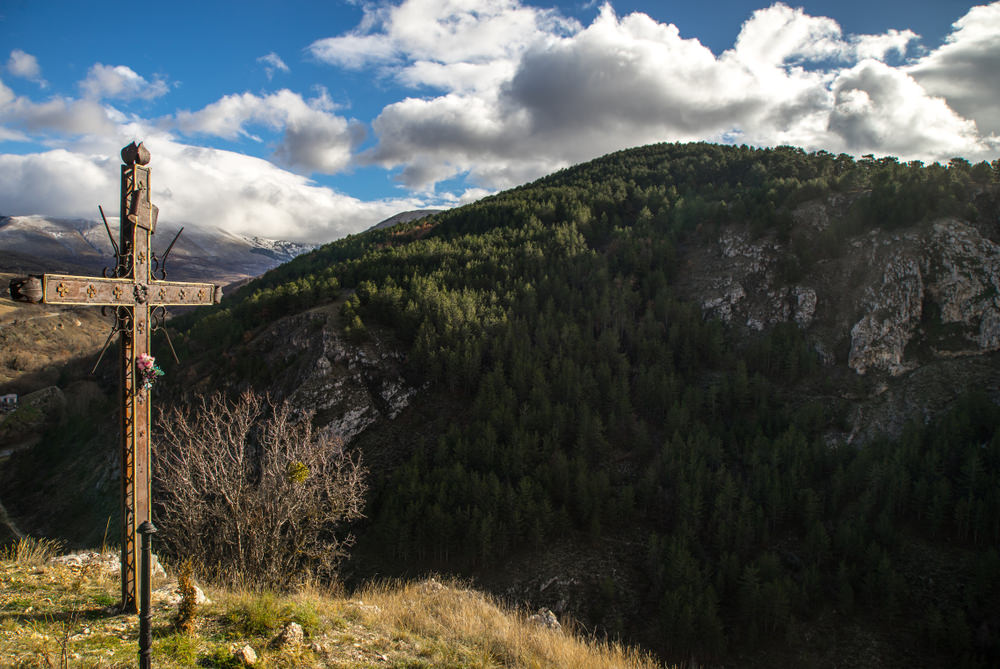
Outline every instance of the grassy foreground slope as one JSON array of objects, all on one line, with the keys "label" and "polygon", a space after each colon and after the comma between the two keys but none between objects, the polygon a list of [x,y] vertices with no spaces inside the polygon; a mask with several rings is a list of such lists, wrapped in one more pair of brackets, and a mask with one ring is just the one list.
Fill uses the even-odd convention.
[{"label": "grassy foreground slope", "polygon": [[[306,586],[291,594],[207,589],[210,602],[198,608],[193,634],[174,630],[175,605],[154,598],[153,633],[153,664],[158,667],[239,666],[232,651],[250,645],[262,667],[493,667],[561,667],[642,669],[660,666],[632,650],[583,639],[571,632],[551,629],[529,622],[524,613],[506,609],[491,598],[457,583],[441,583],[433,579],[418,582],[372,585],[347,596]],[[76,566],[50,561],[51,551],[47,545],[24,539],[0,557],[0,667],[70,666],[109,667],[135,666],[137,654],[138,617],[115,612],[119,583],[115,572],[101,566],[115,561],[98,559]],[[305,631],[303,641],[283,645],[275,641],[282,628],[293,621]]]}]

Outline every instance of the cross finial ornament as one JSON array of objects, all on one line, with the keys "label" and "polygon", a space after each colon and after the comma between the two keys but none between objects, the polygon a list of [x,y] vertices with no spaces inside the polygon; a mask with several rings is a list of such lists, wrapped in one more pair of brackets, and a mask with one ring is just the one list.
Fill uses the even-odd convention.
[{"label": "cross finial ornament", "polygon": [[[132,143],[122,149],[119,243],[112,239],[117,266],[103,277],[86,277],[51,274],[35,275],[10,281],[11,296],[16,300],[39,303],[114,307],[116,317],[111,334],[119,333],[120,351],[122,502],[122,551],[121,555],[122,609],[128,612],[137,612],[138,596],[136,542],[138,527],[151,520],[150,463],[151,447],[149,437],[151,403],[138,373],[137,360],[150,354],[151,334],[163,326],[165,307],[173,305],[195,306],[219,303],[222,295],[221,287],[210,284],[167,281],[164,266],[169,249],[160,259],[151,251],[150,238],[155,231],[159,209],[150,202],[150,153],[142,143]],[[160,280],[154,277],[153,271],[159,272]]]}]

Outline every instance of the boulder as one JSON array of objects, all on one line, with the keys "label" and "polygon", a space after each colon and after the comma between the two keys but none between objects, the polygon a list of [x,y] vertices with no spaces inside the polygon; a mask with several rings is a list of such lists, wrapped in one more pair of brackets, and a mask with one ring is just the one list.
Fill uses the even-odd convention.
[{"label": "boulder", "polygon": [[[154,602],[158,602],[164,606],[178,606],[181,600],[181,593],[179,585],[175,582],[171,582],[164,586],[152,591],[152,598]],[[206,596],[201,588],[193,584],[195,595],[195,604],[199,606],[204,605],[211,604],[212,600]]]},{"label": "boulder", "polygon": [[282,629],[276,637],[271,642],[272,646],[279,649],[298,646],[302,644],[304,640],[304,631],[300,624],[293,622],[288,622]]},{"label": "boulder", "polygon": [[542,608],[535,614],[528,618],[528,622],[549,629],[558,631],[561,630],[561,626],[557,618],[553,612],[546,608]]},{"label": "boulder", "polygon": [[258,657],[254,650],[248,645],[244,645],[242,646],[235,646],[232,652],[234,660],[243,665],[244,666],[251,666],[256,664]]}]

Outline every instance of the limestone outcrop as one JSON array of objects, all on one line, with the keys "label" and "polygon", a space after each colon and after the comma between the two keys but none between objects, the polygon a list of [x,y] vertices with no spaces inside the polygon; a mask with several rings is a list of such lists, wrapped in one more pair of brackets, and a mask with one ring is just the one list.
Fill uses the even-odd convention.
[{"label": "limestone outcrop", "polygon": [[314,412],[316,425],[348,442],[379,419],[395,419],[410,402],[418,390],[403,377],[404,354],[375,331],[363,341],[348,340],[339,326],[339,302],[278,320],[248,343],[248,348],[278,380],[272,387],[299,410]]},{"label": "limestone outcrop", "polygon": [[[931,414],[939,403],[925,383],[907,383],[897,388],[889,382],[931,365],[947,377],[959,358],[979,357],[1000,350],[1000,250],[996,230],[983,223],[947,218],[891,229],[878,228],[845,234],[852,197],[840,194],[799,206],[793,213],[791,231],[759,233],[741,225],[722,226],[712,242],[689,245],[679,257],[684,265],[678,276],[683,295],[701,305],[705,318],[716,318],[753,336],[780,323],[795,322],[824,365],[836,372],[870,379],[867,397],[851,397],[852,435],[868,435],[873,419],[892,432],[903,429],[894,410]],[[977,366],[976,380],[990,389],[1000,383],[1000,374],[988,364]]]},{"label": "limestone outcrop", "polygon": [[846,240],[839,251],[805,266],[808,261],[795,255],[797,249],[824,242],[817,233],[827,229],[841,199],[831,198],[829,202],[804,205],[796,213],[798,244],[777,240],[773,235],[755,239],[750,231],[733,226],[722,230],[715,245],[693,250],[688,266],[698,270],[685,282],[707,317],[719,319],[734,326],[759,331],[781,322],[794,321],[815,341],[817,350],[832,351],[845,336],[850,343],[845,358],[838,360],[858,374],[876,372],[899,376],[925,361],[908,354],[911,344],[922,344],[938,358],[1000,350],[1000,246],[969,222],[949,218],[903,231],[872,230]]}]

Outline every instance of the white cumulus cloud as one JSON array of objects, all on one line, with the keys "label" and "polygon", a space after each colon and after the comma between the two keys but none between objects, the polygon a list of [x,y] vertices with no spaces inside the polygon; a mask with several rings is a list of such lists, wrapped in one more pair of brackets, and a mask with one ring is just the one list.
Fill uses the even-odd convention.
[{"label": "white cumulus cloud", "polygon": [[[119,148],[134,140],[144,140],[153,155],[153,200],[160,208],[162,221],[298,241],[323,242],[361,231],[400,211],[434,205],[412,196],[365,201],[335,191],[261,158],[181,142],[168,130],[174,119],[143,120],[90,100],[57,98],[38,103],[16,95],[0,81],[0,138],[58,145],[62,148],[21,155],[0,153],[0,214],[95,218],[98,203],[108,211],[116,211],[119,186]],[[289,163],[302,156],[319,163],[330,157],[308,153],[322,149],[323,141],[311,141],[308,132],[323,133],[329,121],[339,133],[341,123],[320,113],[331,105],[323,94],[308,104],[290,93],[265,103],[249,98],[250,117],[273,115],[286,131],[279,152],[287,147]],[[188,121],[220,134],[237,131],[249,115],[222,105]],[[333,158],[339,165],[347,159],[342,154]]]},{"label": "white cumulus cloud", "polygon": [[[152,154],[152,200],[160,208],[160,221],[260,236],[308,242],[323,242],[361,231],[399,211],[424,207],[427,203],[415,198],[397,198],[367,202],[316,185],[304,177],[282,170],[268,161],[236,153],[179,143],[166,136],[152,136],[145,141]],[[4,215],[40,214],[46,216],[95,218],[99,203],[108,211],[116,211],[119,186],[118,167],[118,143],[107,142],[104,153],[85,153],[61,149],[26,155],[0,155],[0,201]]]},{"label": "white cumulus cloud", "polygon": [[20,49],[15,49],[11,51],[7,64],[7,70],[14,76],[30,80],[39,84],[42,88],[46,88],[48,85],[41,75],[41,69],[35,56]]},{"label": "white cumulus cloud", "polygon": [[257,62],[264,65],[265,72],[268,80],[271,80],[273,76],[276,72],[289,72],[290,68],[276,53],[272,52],[257,58]]},{"label": "white cumulus cloud", "polygon": [[111,99],[151,99],[159,97],[169,92],[169,85],[161,78],[156,78],[152,81],[148,81],[130,68],[124,65],[113,66],[96,63],[89,70],[86,78],[78,84],[85,97],[96,100]]},{"label": "white cumulus cloud", "polygon": [[0,172],[5,175],[0,181],[0,200],[3,215],[22,215],[39,214],[56,217],[95,217],[99,203],[115,203],[114,191],[119,187],[116,162],[109,157],[101,158],[59,149],[39,154],[20,155],[0,154]]},{"label": "white cumulus cloud", "polygon": [[211,135],[231,139],[241,136],[253,137],[248,129],[256,125],[284,133],[274,152],[274,157],[285,166],[307,172],[335,173],[342,170],[350,163],[353,149],[364,139],[363,126],[332,113],[333,105],[324,90],[316,97],[308,100],[290,90],[284,89],[275,93],[259,96],[249,92],[225,97],[195,112],[181,111],[176,114],[176,126],[185,133]]},{"label": "white cumulus cloud", "polygon": [[0,82],[0,126],[10,133],[38,133],[44,135],[106,135],[114,132],[116,126],[110,117],[110,110],[91,100],[82,100],[60,97],[53,97],[44,102],[35,102],[23,96],[15,96],[12,91]]},{"label": "white cumulus cloud", "polygon": [[1000,1],[989,5],[973,7],[968,13],[953,24],[954,29],[942,46],[919,60],[907,70],[928,93],[943,97],[951,108],[965,117],[975,121],[980,132],[1000,136],[1000,33]]},{"label": "white cumulus cloud", "polygon": [[579,29],[579,24],[552,11],[523,5],[519,0],[404,0],[400,5],[367,9],[364,20],[358,28],[343,35],[317,40],[307,49],[317,60],[352,69],[359,69],[372,64],[395,64],[398,78],[409,85],[424,85],[449,91],[500,83],[498,79],[511,74],[517,58],[531,45]]},{"label": "white cumulus cloud", "polygon": [[843,140],[847,149],[854,153],[883,153],[925,160],[933,160],[984,151],[986,147],[978,137],[975,123],[958,115],[940,98],[932,97],[909,75],[878,61],[867,60],[839,74],[832,87],[835,99],[829,122],[830,130]]}]

